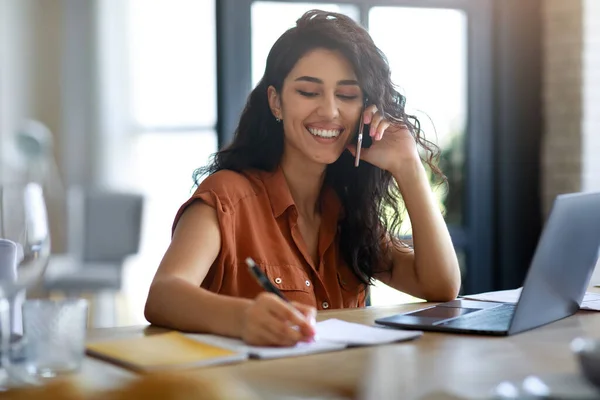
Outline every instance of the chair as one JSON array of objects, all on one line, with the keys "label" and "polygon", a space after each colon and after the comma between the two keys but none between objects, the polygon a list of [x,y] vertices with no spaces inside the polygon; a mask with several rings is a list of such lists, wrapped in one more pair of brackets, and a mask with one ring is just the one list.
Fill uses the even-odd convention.
[{"label": "chair", "polygon": [[129,256],[136,254],[139,250],[143,204],[143,196],[138,194],[76,188],[69,191],[68,199],[68,225],[67,254],[55,255],[51,258],[44,280],[44,289],[49,292],[54,291],[62,292],[69,296],[80,296],[84,293],[92,293],[94,309],[92,324],[96,327],[114,326],[116,322],[116,307],[115,294],[121,290],[124,260]]}]

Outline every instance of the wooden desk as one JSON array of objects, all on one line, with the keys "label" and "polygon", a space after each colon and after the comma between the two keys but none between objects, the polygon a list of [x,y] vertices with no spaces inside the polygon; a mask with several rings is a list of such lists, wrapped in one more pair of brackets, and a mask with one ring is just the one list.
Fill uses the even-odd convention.
[{"label": "wooden desk", "polygon": [[[228,374],[249,383],[251,387],[260,390],[261,398],[275,397],[279,394],[297,394],[299,398],[314,396],[321,398],[355,398],[376,388],[378,398],[414,398],[443,399],[430,393],[442,391],[469,398],[483,398],[502,380],[523,378],[532,374],[563,373],[577,373],[577,362],[569,348],[571,340],[579,336],[600,337],[600,312],[579,311],[576,315],[533,330],[509,337],[501,338],[456,334],[425,333],[423,337],[413,341],[383,346],[350,349],[342,351],[294,358],[264,361],[250,361],[233,365],[191,370],[183,373],[216,377]],[[371,324],[377,318],[424,307],[424,302],[406,305],[350,310],[332,310],[319,313],[318,319],[336,318],[358,323]],[[85,361],[81,378],[97,387],[112,386],[133,376],[130,372],[88,357]],[[154,327],[132,327],[115,329],[98,329],[90,332],[90,339],[149,334],[164,331]]]}]

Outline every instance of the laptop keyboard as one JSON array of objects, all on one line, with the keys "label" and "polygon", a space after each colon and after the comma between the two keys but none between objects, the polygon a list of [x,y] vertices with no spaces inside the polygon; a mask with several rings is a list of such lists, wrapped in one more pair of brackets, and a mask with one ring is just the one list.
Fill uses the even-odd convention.
[{"label": "laptop keyboard", "polygon": [[508,330],[515,309],[515,305],[511,304],[504,304],[500,306],[478,312],[471,313],[437,325],[438,326],[477,330],[480,331],[504,331]]}]

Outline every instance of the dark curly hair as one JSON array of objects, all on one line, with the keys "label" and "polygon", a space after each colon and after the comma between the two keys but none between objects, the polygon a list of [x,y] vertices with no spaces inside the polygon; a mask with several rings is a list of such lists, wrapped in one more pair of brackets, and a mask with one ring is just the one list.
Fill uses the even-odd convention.
[{"label": "dark curly hair", "polygon": [[[370,105],[374,103],[387,119],[406,124],[420,148],[421,157],[435,175],[444,178],[434,162],[439,156],[439,149],[424,138],[418,119],[405,113],[405,97],[398,92],[391,80],[391,73],[386,57],[376,46],[367,31],[350,18],[342,14],[311,9],[296,21],[296,26],[286,31],[274,44],[268,56],[264,76],[250,95],[243,111],[232,143],[213,155],[211,164],[194,171],[194,180],[197,186],[203,176],[225,169],[240,172],[252,169],[274,171],[280,164],[284,147],[283,125],[276,122],[269,107],[267,89],[271,85],[280,93],[285,79],[300,58],[313,49],[320,48],[339,51],[351,64],[357,76],[359,84]],[[324,182],[335,190],[345,211],[339,221],[340,235],[339,245],[342,257],[363,284],[371,285],[375,274],[391,270],[391,260],[382,243],[390,237],[394,246],[404,245],[396,235],[401,222],[401,198],[399,188],[390,173],[367,163],[361,163],[358,168],[354,168],[354,158],[345,150],[336,162],[328,165]]]}]

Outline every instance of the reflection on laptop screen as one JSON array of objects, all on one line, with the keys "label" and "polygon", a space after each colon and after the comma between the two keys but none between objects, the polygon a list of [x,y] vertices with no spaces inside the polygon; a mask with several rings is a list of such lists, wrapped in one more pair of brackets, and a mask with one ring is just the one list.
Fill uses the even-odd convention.
[{"label": "reflection on laptop screen", "polygon": [[434,307],[430,308],[406,314],[406,315],[410,316],[419,317],[436,318],[443,319],[453,318],[476,311],[480,311],[480,309],[463,308],[441,307]]}]

